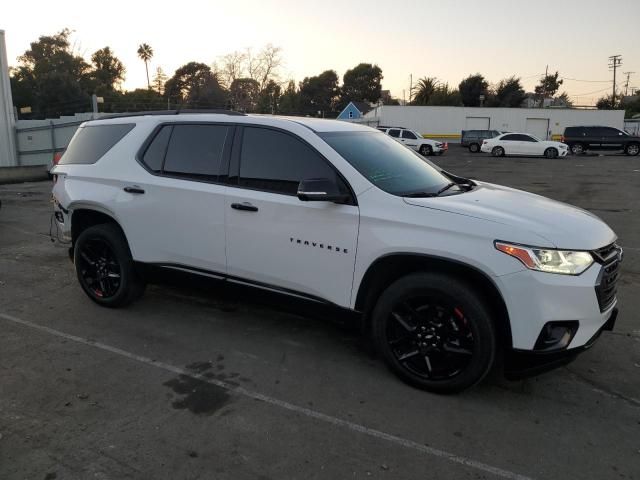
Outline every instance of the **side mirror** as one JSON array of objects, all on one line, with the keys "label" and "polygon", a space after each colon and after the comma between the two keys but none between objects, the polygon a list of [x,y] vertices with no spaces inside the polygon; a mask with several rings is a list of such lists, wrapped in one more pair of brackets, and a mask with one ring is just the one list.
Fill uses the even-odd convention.
[{"label": "side mirror", "polygon": [[349,195],[340,192],[337,184],[333,181],[326,178],[304,179],[299,184],[297,194],[298,198],[302,201],[317,201],[340,202],[344,202],[349,199]]}]

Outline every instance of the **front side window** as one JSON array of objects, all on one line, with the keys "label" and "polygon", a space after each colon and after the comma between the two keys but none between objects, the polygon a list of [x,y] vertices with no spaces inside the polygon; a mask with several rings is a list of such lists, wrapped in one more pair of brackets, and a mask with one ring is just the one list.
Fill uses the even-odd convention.
[{"label": "front side window", "polygon": [[219,171],[229,127],[222,125],[202,125],[178,124],[173,126],[165,158],[163,172],[169,175],[183,176],[216,180]]},{"label": "front side window", "polygon": [[382,134],[375,132],[328,132],[319,134],[328,144],[368,180],[379,188],[389,193],[399,196],[426,193],[434,193],[452,181],[431,164],[423,160],[421,156],[397,142]]},{"label": "front side window", "polygon": [[244,127],[240,160],[239,186],[290,195],[296,195],[300,180],[324,178],[337,182],[342,188],[342,184],[333,168],[312,148],[300,140],[291,135],[271,129],[255,127]]},{"label": "front side window", "polygon": [[402,133],[402,138],[409,139],[417,139],[417,137],[413,132],[406,130],[405,129]]},{"label": "front side window", "polygon": [[400,130],[398,129],[390,129],[388,132],[389,136],[396,138],[399,138],[400,136]]},{"label": "front side window", "polygon": [[527,135],[517,135],[520,137],[520,141],[531,142],[537,142],[540,140],[538,140],[534,137]]}]

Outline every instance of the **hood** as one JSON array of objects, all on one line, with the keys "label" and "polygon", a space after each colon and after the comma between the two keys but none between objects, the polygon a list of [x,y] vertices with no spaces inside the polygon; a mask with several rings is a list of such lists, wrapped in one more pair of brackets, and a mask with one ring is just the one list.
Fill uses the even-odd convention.
[{"label": "hood", "polygon": [[[592,250],[608,245],[616,240],[615,233],[599,218],[588,211],[534,194],[502,186],[477,181],[477,186],[470,192],[434,198],[405,198],[404,202],[411,205],[459,214],[494,222],[536,234],[534,242],[541,237],[547,239],[555,248],[581,250]],[[509,238],[501,238],[497,240],[509,241]]]}]

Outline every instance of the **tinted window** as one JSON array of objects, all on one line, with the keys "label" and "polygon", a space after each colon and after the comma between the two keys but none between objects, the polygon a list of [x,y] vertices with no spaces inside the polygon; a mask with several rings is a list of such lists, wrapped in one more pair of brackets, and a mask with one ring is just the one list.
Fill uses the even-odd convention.
[{"label": "tinted window", "polygon": [[100,125],[88,125],[78,129],[60,160],[59,164],[94,164],[126,135],[130,131],[134,128],[135,124],[104,124]]},{"label": "tinted window", "polygon": [[404,130],[402,133],[402,138],[409,139],[417,139],[416,135],[410,131]]},{"label": "tinted window", "polygon": [[182,176],[204,177],[210,179],[215,179],[218,173],[229,128],[223,125],[174,125],[170,139],[163,170],[164,173]]},{"label": "tinted window", "polygon": [[147,149],[143,157],[143,163],[151,170],[158,172],[161,170],[165,155],[167,146],[172,128],[171,126],[164,126],[159,130]]},{"label": "tinted window", "polygon": [[572,137],[579,136],[583,136],[584,134],[584,129],[579,128],[575,127],[566,127],[564,135],[567,136],[574,136]]},{"label": "tinted window", "polygon": [[296,195],[299,183],[302,179],[326,178],[340,183],[336,173],[318,153],[306,144],[291,135],[281,132],[264,128],[246,127],[243,134],[242,147],[240,158],[240,172],[239,185],[262,190],[292,195]]},{"label": "tinted window", "polygon": [[509,134],[511,135],[506,135],[502,137],[501,136],[501,140],[508,141],[518,141],[518,135],[514,134]]},{"label": "tinted window", "polygon": [[538,141],[534,138],[528,135],[524,135],[520,134],[522,135],[516,135],[518,136],[520,141],[532,142],[536,142]]},{"label": "tinted window", "polygon": [[405,195],[413,193],[426,192],[433,193],[451,181],[416,153],[384,135],[373,132],[331,132],[320,135],[327,143],[374,185],[389,193],[397,195]]},{"label": "tinted window", "polygon": [[388,133],[391,137],[398,138],[399,138],[400,134],[400,130],[396,129],[390,129],[388,132]]},{"label": "tinted window", "polygon": [[600,127],[601,135],[611,137],[616,137],[621,136],[621,132],[618,130],[614,128],[608,127]]}]

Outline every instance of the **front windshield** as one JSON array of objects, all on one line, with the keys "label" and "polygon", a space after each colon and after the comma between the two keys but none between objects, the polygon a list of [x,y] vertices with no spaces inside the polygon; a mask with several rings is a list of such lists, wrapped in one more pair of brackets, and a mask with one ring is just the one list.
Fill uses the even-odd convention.
[{"label": "front windshield", "polygon": [[411,150],[382,133],[373,131],[369,132],[329,132],[319,134],[326,142],[367,179],[379,188],[391,194],[402,196],[422,193],[431,194],[437,193],[439,189],[451,183],[450,179]]}]

